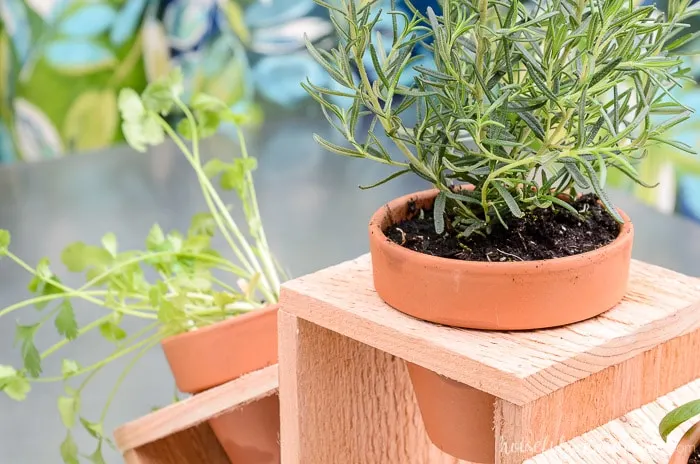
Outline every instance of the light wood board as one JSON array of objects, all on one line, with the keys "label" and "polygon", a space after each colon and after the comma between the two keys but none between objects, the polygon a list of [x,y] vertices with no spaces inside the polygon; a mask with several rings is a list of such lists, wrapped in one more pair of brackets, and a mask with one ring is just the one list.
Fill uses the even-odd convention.
[{"label": "light wood board", "polygon": [[[524,332],[490,332],[450,328],[421,321],[394,310],[380,300],[373,289],[368,255],[284,284],[281,297],[280,342],[282,437],[284,464],[319,464],[338,454],[346,463],[399,462],[404,463],[455,462],[428,443],[402,360],[412,362],[495,396],[493,428],[497,464],[519,464],[541,451],[589,432],[700,377],[700,280],[639,262],[633,262],[628,296],[617,307],[597,318],[562,328]],[[399,454],[382,455],[383,446]],[[540,446],[518,447],[519,443],[536,443]],[[360,457],[369,449],[367,461]]]},{"label": "light wood board", "polygon": [[369,254],[356,259],[283,284],[281,300],[285,311],[321,326],[414,363],[518,405],[526,404],[606,368],[620,363],[669,340],[700,329],[700,280],[633,260],[628,295],[617,307],[596,318],[561,328],[521,332],[491,332],[452,328],[424,322],[392,309],[379,298],[373,287]]},{"label": "light wood board", "polygon": [[681,437],[694,422],[692,420],[680,427],[671,434],[665,443],[658,434],[658,425],[665,414],[677,406],[700,397],[700,380],[696,380],[650,403],[579,437],[573,439],[525,461],[525,464],[666,464]]},{"label": "light wood board", "polygon": [[405,365],[400,359],[280,311],[278,315],[280,344],[280,391],[282,464],[459,464],[464,462],[443,453],[432,445],[426,436]]},{"label": "light wood board", "polygon": [[[115,442],[128,463],[152,464],[202,463],[229,462],[223,455],[224,461],[216,461],[209,454],[217,455],[216,448],[220,449],[209,427],[205,422],[217,416],[277,393],[278,385],[278,366],[274,365],[251,373],[229,382],[158,410],[118,428],[114,433]],[[208,461],[186,461],[166,459],[166,455],[178,456],[178,449],[185,455],[208,456]],[[171,450],[165,454],[157,450],[165,447]],[[204,450],[199,449],[203,444],[212,449]],[[153,456],[162,456],[155,461]]]}]

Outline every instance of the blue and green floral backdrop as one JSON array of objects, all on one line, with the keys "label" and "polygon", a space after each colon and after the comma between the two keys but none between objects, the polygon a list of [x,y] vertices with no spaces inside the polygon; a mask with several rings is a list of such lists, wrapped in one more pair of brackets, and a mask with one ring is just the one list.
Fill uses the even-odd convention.
[{"label": "blue and green floral backdrop", "polygon": [[307,96],[298,84],[307,76],[323,76],[318,65],[308,56],[304,44],[304,33],[314,42],[333,44],[332,26],[323,9],[309,0],[0,0],[0,162],[33,161],[101,148],[121,140],[116,103],[117,90],[126,86],[141,88],[176,64],[184,69],[187,93],[203,90],[219,97],[233,106],[239,105],[256,115],[255,95],[282,106],[294,106]]},{"label": "blue and green floral backdrop", "polygon": [[[185,75],[187,92],[206,91],[255,116],[261,116],[257,102],[262,99],[283,107],[294,107],[308,97],[298,83],[308,77],[318,85],[334,85],[304,49],[304,34],[318,45],[331,47],[336,41],[327,13],[311,0],[0,0],[0,162],[33,161],[98,149],[123,140],[119,129],[116,99],[119,88],[126,86],[141,88],[174,65],[181,66]],[[675,211],[700,221],[700,160],[666,146],[654,152],[641,163],[640,168],[646,181],[662,183],[656,190],[639,188],[613,176],[610,182],[667,212]],[[678,136],[691,146],[698,147],[700,117],[696,113]],[[700,86],[691,84],[675,92],[688,106],[700,109]],[[438,0],[413,0],[412,4],[424,11],[429,5],[438,10]],[[389,11],[390,0],[375,0],[375,8]],[[389,33],[391,21],[387,15],[379,25]],[[665,8],[665,0],[657,0],[659,9]],[[700,19],[688,29],[700,29]],[[428,51],[418,48],[415,53],[428,55]],[[692,66],[700,75],[700,63]],[[407,9],[399,0],[396,6]]]}]

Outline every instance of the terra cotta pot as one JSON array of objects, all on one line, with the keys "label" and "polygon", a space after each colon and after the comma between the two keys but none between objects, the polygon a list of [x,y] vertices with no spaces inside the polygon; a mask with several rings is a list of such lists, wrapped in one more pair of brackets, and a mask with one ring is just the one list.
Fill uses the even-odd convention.
[{"label": "terra cotta pot", "polygon": [[696,447],[700,446],[700,423],[697,423],[686,432],[679,442],[673,454],[670,459],[669,464],[687,464],[690,457]]},{"label": "terra cotta pot", "polygon": [[620,210],[625,222],[621,227],[619,235],[613,242],[596,250],[572,256],[538,261],[512,262],[481,262],[457,260],[432,256],[407,249],[388,239],[384,232],[389,226],[408,218],[410,201],[420,208],[431,208],[438,190],[428,190],[405,196],[392,201],[378,210],[371,219],[369,229],[374,285],[379,296],[392,307],[417,318],[432,322],[458,327],[495,330],[527,330],[565,325],[594,317],[612,308],[624,297],[627,287],[633,240],[633,227],[628,217]]},{"label": "terra cotta pot", "polygon": [[[193,331],[167,338],[162,343],[163,350],[174,376],[178,390],[187,393],[196,394],[235,379],[246,374],[277,363],[277,305],[239,316]],[[280,462],[279,441],[279,396],[274,395],[212,419],[208,422],[226,453],[233,464],[276,464]]]},{"label": "terra cotta pot", "polygon": [[495,400],[494,396],[448,378],[412,363],[406,362],[408,371],[425,428],[430,439],[437,447],[449,454],[474,464],[494,464],[496,447],[494,430],[494,418]]}]

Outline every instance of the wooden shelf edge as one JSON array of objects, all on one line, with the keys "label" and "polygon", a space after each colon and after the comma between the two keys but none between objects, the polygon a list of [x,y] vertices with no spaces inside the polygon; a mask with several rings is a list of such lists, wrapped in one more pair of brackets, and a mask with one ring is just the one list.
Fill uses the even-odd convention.
[{"label": "wooden shelf edge", "polygon": [[232,381],[168,406],[121,426],[115,430],[114,436],[117,447],[123,453],[161,439],[184,430],[198,425],[228,411],[236,409],[255,401],[275,394],[278,389],[278,365],[273,365],[246,375]]},{"label": "wooden shelf edge", "polygon": [[[659,435],[658,426],[665,414],[677,406],[700,397],[700,380],[695,380],[648,404],[602,426],[561,444],[525,461],[524,464],[599,464],[604,463],[627,464],[649,463],[662,464],[667,462],[680,438],[695,421],[691,420],[681,426],[670,435],[668,441],[664,442]],[[502,442],[501,446],[543,446],[543,443],[506,444]]]},{"label": "wooden shelf edge", "polygon": [[284,283],[281,292],[281,308],[290,314],[319,326],[363,343],[520,406],[536,401],[589,376],[637,357],[657,346],[700,329],[700,279],[683,275],[668,269],[633,260],[630,277],[630,287],[624,300],[613,309],[589,320],[561,327],[529,331],[497,332],[453,328],[424,322],[395,310],[382,301],[376,293],[372,280],[371,256],[365,255]]}]

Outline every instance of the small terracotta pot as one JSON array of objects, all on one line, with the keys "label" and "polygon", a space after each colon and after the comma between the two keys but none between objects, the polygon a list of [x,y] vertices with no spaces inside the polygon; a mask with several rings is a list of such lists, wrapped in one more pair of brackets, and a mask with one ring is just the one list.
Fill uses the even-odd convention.
[{"label": "small terracotta pot", "polygon": [[447,453],[474,464],[493,464],[495,459],[494,408],[496,397],[440,375],[414,364],[406,362],[408,371],[427,434],[436,446]]},{"label": "small terracotta pot", "polygon": [[620,210],[625,222],[621,227],[619,235],[612,243],[593,251],[572,256],[548,260],[519,262],[481,262],[457,260],[432,256],[407,249],[389,240],[384,233],[389,226],[408,218],[410,201],[420,208],[431,208],[438,190],[429,190],[397,198],[378,210],[371,219],[369,229],[374,285],[379,296],[392,307],[419,319],[457,327],[496,330],[528,330],[566,325],[596,316],[615,306],[623,297],[627,288],[633,240],[633,227],[628,217]]},{"label": "small terracotta pot", "polygon": [[[162,343],[163,350],[174,376],[178,390],[187,393],[196,394],[235,379],[246,374],[277,363],[277,305],[251,312],[213,325],[165,339]],[[280,463],[279,436],[279,401],[276,395],[261,400],[210,420],[209,423],[226,453],[233,464],[276,464]]]},{"label": "small terracotta pot", "polygon": [[673,454],[670,459],[669,464],[688,464],[688,460],[695,449],[700,446],[700,423],[697,423],[686,432],[679,442]]}]

